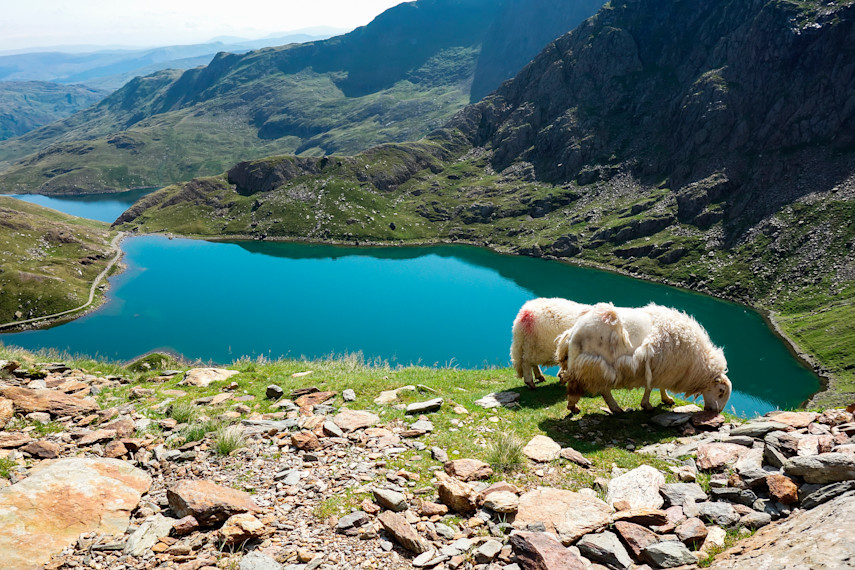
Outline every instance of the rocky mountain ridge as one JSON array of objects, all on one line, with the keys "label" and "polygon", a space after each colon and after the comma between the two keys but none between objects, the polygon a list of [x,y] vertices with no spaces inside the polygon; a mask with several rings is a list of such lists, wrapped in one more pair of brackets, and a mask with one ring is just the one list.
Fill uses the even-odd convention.
[{"label": "rocky mountain ridge", "polygon": [[[547,43],[595,12],[601,0],[543,0],[534,5],[508,0],[421,0],[392,7],[366,26],[332,39],[260,50],[241,55],[220,53],[206,66],[182,72],[166,71],[133,80],[94,109],[0,145],[0,188],[7,192],[86,193],[140,186],[163,185],[221,171],[239,160],[286,152],[314,155],[357,152],[379,143],[418,139],[441,125],[475,95],[470,86],[477,75],[478,98],[518,70]],[[526,13],[517,26],[517,12]]]}]

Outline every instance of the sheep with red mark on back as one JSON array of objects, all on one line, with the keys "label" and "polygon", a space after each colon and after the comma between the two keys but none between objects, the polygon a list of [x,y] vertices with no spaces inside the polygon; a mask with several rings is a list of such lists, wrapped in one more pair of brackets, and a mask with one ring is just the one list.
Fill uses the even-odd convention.
[{"label": "sheep with red mark on back", "polygon": [[535,389],[535,381],[544,383],[545,379],[539,365],[553,366],[557,364],[555,360],[556,340],[559,335],[574,325],[578,317],[591,306],[560,298],[536,298],[525,303],[519,311],[513,323],[512,331],[513,335],[510,353],[517,377],[523,378],[529,388]]}]

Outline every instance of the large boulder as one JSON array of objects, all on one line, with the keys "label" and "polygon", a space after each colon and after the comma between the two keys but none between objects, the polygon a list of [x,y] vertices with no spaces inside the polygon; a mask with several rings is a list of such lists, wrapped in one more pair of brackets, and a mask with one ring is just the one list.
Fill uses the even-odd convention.
[{"label": "large boulder", "polygon": [[12,401],[16,414],[26,414],[34,412],[46,412],[56,417],[82,415],[88,414],[99,410],[98,404],[94,400],[87,398],[81,398],[65,394],[54,390],[44,389],[31,389],[19,387],[0,388],[0,396]]},{"label": "large boulder", "polygon": [[628,503],[630,508],[645,508],[658,509],[663,506],[664,500],[660,492],[661,487],[665,484],[665,477],[656,469],[647,465],[643,465],[609,481],[606,502],[613,507],[619,500]]},{"label": "large boulder", "polygon": [[855,494],[849,493],[813,509],[762,528],[749,538],[721,554],[710,568],[717,570],[735,570],[747,568],[785,568],[813,570],[855,568]]},{"label": "large boulder", "polygon": [[610,523],[611,507],[598,498],[560,489],[542,487],[526,493],[520,497],[518,512],[513,524],[514,527],[523,530],[530,525],[542,524],[546,531],[557,533],[562,543],[571,544],[586,534],[600,530]]},{"label": "large boulder", "polygon": [[123,535],[129,525],[130,515],[151,485],[151,479],[146,473],[126,462],[114,459],[67,458],[55,461],[45,461],[32,468],[28,477],[20,482],[0,490],[0,555],[0,570],[22,570],[42,568],[52,555],[72,544],[82,532],[111,535]]},{"label": "large boulder", "polygon": [[260,510],[248,493],[234,489],[220,486],[205,480],[182,480],[167,490],[167,498],[171,509],[180,518],[190,515],[196,519],[201,526],[213,526],[226,520],[233,515],[246,512],[254,513]]},{"label": "large boulder", "polygon": [[855,479],[855,455],[842,453],[823,453],[817,455],[792,458],[785,463],[784,469],[788,474],[802,477],[807,483],[824,484]]}]

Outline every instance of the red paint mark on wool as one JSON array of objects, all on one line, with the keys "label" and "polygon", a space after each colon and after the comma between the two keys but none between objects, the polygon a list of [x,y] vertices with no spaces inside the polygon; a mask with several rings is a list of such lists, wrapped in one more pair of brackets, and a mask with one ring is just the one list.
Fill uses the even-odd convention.
[{"label": "red paint mark on wool", "polygon": [[518,316],[518,320],[527,334],[531,334],[534,329],[535,320],[535,316],[533,312],[529,310],[522,310]]}]

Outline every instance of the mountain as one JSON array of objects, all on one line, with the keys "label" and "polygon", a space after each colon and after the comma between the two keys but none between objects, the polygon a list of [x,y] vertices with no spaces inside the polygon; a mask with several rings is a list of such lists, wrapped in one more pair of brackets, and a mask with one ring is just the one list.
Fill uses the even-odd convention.
[{"label": "mountain", "polygon": [[172,231],[190,235],[396,243],[440,240],[474,242],[502,251],[564,259],[601,266],[735,299],[759,308],[774,310],[780,327],[816,360],[817,368],[832,372],[830,398],[850,399],[855,389],[852,322],[855,314],[855,104],[855,2],[724,0],[717,2],[675,2],[671,0],[630,0],[610,3],[575,30],[552,42],[514,78],[481,102],[467,107],[441,128],[417,143],[382,145],[352,157],[279,157],[239,163],[225,174],[170,187],[142,199],[116,222],[117,227],[142,231]]},{"label": "mountain", "polygon": [[141,49],[101,49],[93,48],[83,51],[35,50],[28,52],[0,55],[0,81],[46,81],[64,84],[84,83],[88,86],[109,90],[117,89],[135,77],[166,69],[186,69],[206,65],[219,52],[241,53],[265,47],[314,41],[331,37],[336,33],[319,30],[278,35],[258,40],[248,40],[236,38],[215,39],[207,43],[169,46]]},{"label": "mountain", "polygon": [[111,248],[109,227],[103,223],[62,214],[53,210],[0,195],[0,239],[4,244],[0,256],[0,324],[52,314],[78,307],[87,301],[91,284],[109,262]]},{"label": "mountain", "polygon": [[108,92],[81,86],[64,86],[46,82],[34,81],[32,82],[0,82],[0,140],[18,136],[44,125],[66,117],[76,112],[89,107],[104,98]]},{"label": "mountain", "polygon": [[[368,25],[333,39],[237,54],[219,53],[208,66],[183,72],[165,71],[134,79],[94,108],[0,145],[0,190],[8,192],[79,193],[164,184],[223,171],[236,161],[283,152],[310,155],[358,152],[381,142],[416,140],[441,125],[470,101],[474,77],[480,68],[479,88],[483,93],[496,87],[511,65],[524,65],[540,48],[596,10],[603,0],[546,0],[535,3],[533,13],[519,19],[525,26],[513,28],[513,15],[531,8],[517,0],[420,0],[399,5],[379,15]],[[497,33],[504,33],[507,44],[518,47],[513,58],[500,48]],[[482,58],[482,42],[491,37],[493,42]]]}]

